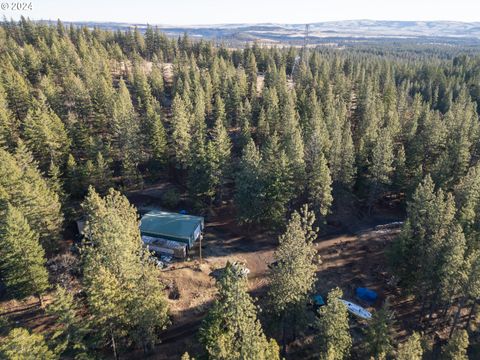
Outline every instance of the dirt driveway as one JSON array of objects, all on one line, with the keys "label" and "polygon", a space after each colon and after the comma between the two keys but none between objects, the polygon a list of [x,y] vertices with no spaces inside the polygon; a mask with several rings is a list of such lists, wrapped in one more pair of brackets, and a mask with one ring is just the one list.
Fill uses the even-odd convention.
[{"label": "dirt driveway", "polygon": [[[245,263],[250,270],[249,281],[251,293],[257,298],[260,306],[265,300],[265,293],[268,287],[268,264],[272,262],[275,249],[277,245],[277,237],[269,233],[248,232],[236,224],[231,211],[228,207],[217,209],[216,213],[223,215],[212,217],[206,224],[205,236],[202,245],[203,262],[199,265],[198,246],[192,249],[190,260],[176,263],[162,274],[169,288],[178,289],[179,299],[169,299],[173,324],[162,335],[163,343],[158,346],[152,359],[166,359],[179,358],[185,350],[195,355],[202,351],[197,339],[197,332],[205,315],[215,296],[215,281],[211,274],[215,269],[223,268],[227,261],[240,261]],[[359,286],[372,288],[379,292],[381,298],[394,295],[395,289],[387,286],[390,277],[386,269],[384,251],[399,229],[384,230],[374,229],[380,225],[400,220],[396,214],[389,217],[372,218],[367,221],[350,222],[350,228],[336,229],[331,227],[325,230],[331,235],[323,235],[316,241],[315,246],[321,259],[318,269],[317,291],[324,296],[332,287],[339,286],[345,292],[345,298],[355,300],[354,289]],[[301,354],[296,355],[293,347],[290,358],[302,358]]]}]

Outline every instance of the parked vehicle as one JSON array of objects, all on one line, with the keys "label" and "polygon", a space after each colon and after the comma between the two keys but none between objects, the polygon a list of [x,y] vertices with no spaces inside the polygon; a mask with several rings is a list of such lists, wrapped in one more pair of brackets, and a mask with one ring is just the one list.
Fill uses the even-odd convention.
[{"label": "parked vehicle", "polygon": [[372,318],[372,314],[368,311],[362,307],[358,305],[348,301],[341,299],[340,300],[347,306],[347,310],[352,314],[358,317],[366,320],[370,320]]}]

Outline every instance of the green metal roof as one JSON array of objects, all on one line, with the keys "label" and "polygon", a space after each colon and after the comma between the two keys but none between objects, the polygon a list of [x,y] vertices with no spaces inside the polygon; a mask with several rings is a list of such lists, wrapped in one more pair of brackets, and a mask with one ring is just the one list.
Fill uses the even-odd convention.
[{"label": "green metal roof", "polygon": [[142,234],[155,237],[190,243],[195,240],[192,236],[200,223],[203,229],[203,217],[194,216],[155,210],[147,213],[141,218],[140,226],[140,230]]}]

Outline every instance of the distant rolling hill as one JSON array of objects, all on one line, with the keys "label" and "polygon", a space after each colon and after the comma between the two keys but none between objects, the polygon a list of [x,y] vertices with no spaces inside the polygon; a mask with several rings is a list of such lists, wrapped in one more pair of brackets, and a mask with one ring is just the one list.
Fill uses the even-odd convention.
[{"label": "distant rolling hill", "polygon": [[[480,22],[430,21],[386,21],[364,20],[349,20],[345,21],[318,22],[310,24],[309,43],[314,44],[333,42],[352,42],[394,39],[398,41],[409,41],[413,40],[425,42],[459,42],[480,43]],[[178,36],[187,32],[191,37],[231,42],[250,42],[257,41],[269,43],[279,43],[298,44],[303,42],[305,28],[305,24],[228,24],[188,26],[152,25],[157,27],[162,31],[171,36]],[[136,26],[143,32],[148,24],[111,23],[91,22],[76,22],[73,24],[90,27],[97,27],[115,30],[125,30]]]}]

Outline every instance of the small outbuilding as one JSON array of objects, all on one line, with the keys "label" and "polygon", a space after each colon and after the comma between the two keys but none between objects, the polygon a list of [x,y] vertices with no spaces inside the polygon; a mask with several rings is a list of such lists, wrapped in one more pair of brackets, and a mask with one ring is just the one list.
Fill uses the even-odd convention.
[{"label": "small outbuilding", "polygon": [[191,248],[201,235],[204,228],[204,218],[202,217],[182,214],[162,211],[154,210],[147,213],[141,218],[140,227],[140,231],[142,236],[167,240],[185,244],[187,248]]}]

